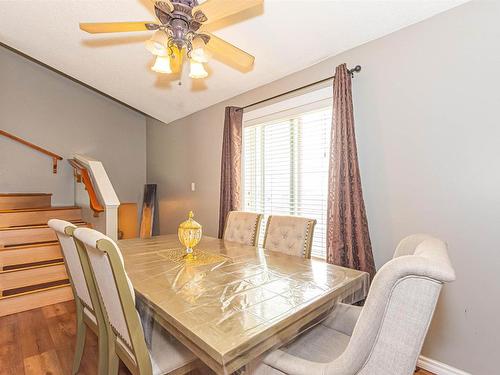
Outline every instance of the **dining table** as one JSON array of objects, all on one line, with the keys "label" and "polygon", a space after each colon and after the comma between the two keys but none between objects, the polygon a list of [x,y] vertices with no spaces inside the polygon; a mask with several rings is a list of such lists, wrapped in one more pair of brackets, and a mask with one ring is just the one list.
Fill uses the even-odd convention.
[{"label": "dining table", "polygon": [[250,246],[205,236],[195,248],[192,257],[187,256],[175,233],[142,239],[119,240],[118,244],[122,252],[126,271],[135,290],[136,297],[141,304],[141,318],[147,315],[190,350],[216,374],[231,374],[245,368],[268,352],[288,343],[308,329],[321,322],[334,308],[336,303],[351,298],[351,303],[364,298],[367,294],[370,279],[367,273],[330,264],[321,259],[308,259],[268,250],[258,246]]}]

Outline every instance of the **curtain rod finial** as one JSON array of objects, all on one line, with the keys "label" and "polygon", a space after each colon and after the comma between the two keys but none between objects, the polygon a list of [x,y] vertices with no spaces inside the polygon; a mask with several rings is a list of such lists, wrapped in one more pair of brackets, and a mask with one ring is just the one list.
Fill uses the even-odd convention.
[{"label": "curtain rod finial", "polygon": [[361,67],[360,65],[356,65],[355,67],[347,71],[350,73],[350,74],[353,79],[354,77],[354,73],[357,73],[361,71]]},{"label": "curtain rod finial", "polygon": [[356,72],[356,73],[361,71],[361,67],[360,65],[356,65],[354,68],[350,69],[350,73],[352,73]]}]

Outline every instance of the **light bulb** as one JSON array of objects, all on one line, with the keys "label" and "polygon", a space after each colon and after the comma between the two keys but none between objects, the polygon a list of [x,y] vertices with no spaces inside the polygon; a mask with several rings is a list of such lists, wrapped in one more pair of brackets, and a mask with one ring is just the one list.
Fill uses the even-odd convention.
[{"label": "light bulb", "polygon": [[192,59],[190,62],[190,70],[189,77],[194,79],[198,79],[207,77],[208,73],[205,69],[202,63],[200,63]]},{"label": "light bulb", "polygon": [[154,55],[159,56],[168,56],[167,44],[168,46],[168,37],[166,33],[162,30],[158,30],[153,34],[152,38],[145,42],[146,49]]},{"label": "light bulb", "polygon": [[191,58],[197,62],[202,63],[208,63],[210,56],[211,58],[210,54],[205,47],[205,44],[202,38],[198,37],[193,39],[192,44]]},{"label": "light bulb", "polygon": [[170,63],[170,58],[167,56],[157,56],[154,64],[151,69],[156,72],[159,73],[169,74],[173,72],[172,71]]}]

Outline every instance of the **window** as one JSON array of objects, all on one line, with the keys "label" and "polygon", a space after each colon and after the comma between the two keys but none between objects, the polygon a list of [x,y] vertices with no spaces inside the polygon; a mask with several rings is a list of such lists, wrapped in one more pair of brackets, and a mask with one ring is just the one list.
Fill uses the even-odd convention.
[{"label": "window", "polygon": [[309,104],[250,120],[245,119],[243,134],[243,210],[264,213],[264,220],[261,229],[260,242],[263,243],[266,222],[269,215],[293,215],[316,219],[317,223],[315,229],[312,248],[312,256],[326,258],[326,224],[328,181],[328,168],[332,111],[330,100],[322,100],[311,105]]}]

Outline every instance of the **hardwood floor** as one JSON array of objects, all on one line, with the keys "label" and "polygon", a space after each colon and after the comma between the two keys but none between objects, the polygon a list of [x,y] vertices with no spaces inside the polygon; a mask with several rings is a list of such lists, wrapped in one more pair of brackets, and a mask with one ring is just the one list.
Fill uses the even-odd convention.
[{"label": "hardwood floor", "polygon": [[[75,323],[75,311],[74,302],[70,301],[33,310],[7,316],[0,318],[0,375],[64,375],[71,374],[71,370],[74,350],[76,328]],[[85,349],[79,374],[90,375],[96,375],[96,358],[98,354],[96,337],[88,331]],[[428,372],[419,369],[414,375],[433,375]],[[123,367],[120,370],[120,375],[129,375],[128,370]]]}]

